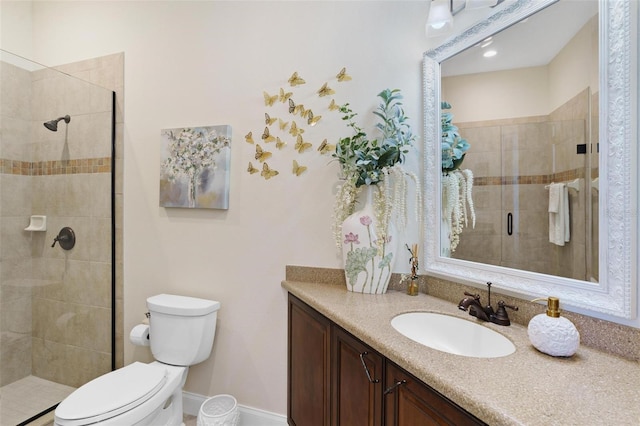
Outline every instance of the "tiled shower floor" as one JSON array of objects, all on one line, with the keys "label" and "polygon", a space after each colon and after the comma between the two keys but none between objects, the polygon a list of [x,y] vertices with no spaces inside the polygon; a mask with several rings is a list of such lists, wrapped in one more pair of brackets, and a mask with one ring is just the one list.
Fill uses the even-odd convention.
[{"label": "tiled shower floor", "polygon": [[0,426],[14,426],[50,407],[59,402],[72,392],[75,388],[63,385],[33,376],[29,376],[0,388]]}]

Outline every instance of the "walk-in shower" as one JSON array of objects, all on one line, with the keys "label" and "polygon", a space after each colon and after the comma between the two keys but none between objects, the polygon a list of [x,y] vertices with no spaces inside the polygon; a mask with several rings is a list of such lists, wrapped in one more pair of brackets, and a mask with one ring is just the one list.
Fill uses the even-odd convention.
[{"label": "walk-in shower", "polygon": [[48,129],[54,132],[58,130],[58,123],[63,120],[64,120],[64,122],[68,124],[69,123],[71,119],[69,115],[65,115],[65,116],[57,118],[58,119],[48,121],[44,123],[44,126]]},{"label": "walk-in shower", "polygon": [[[74,389],[114,368],[114,276],[114,105],[115,97],[112,91],[59,71],[42,66],[4,51],[0,52],[0,252],[0,426],[21,425],[52,409]],[[76,244],[66,250],[58,244],[52,245],[62,228],[73,228]],[[61,121],[68,123],[65,132],[53,133]],[[29,226],[31,216],[41,219],[41,226]],[[66,114],[55,120],[49,119]]]}]

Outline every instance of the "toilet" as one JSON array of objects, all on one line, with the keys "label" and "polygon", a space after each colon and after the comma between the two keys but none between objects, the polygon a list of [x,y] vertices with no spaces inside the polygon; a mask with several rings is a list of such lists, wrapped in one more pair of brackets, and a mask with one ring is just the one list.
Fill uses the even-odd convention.
[{"label": "toilet", "polygon": [[220,306],[220,302],[190,297],[166,294],[161,294],[147,298],[149,314],[149,342],[155,361],[148,364],[136,362],[96,378],[77,389],[59,404],[55,411],[54,424],[60,426],[100,425],[137,426],[182,426],[183,411],[182,404],[182,389],[186,380],[189,366],[202,362],[210,356],[216,328],[217,312]]}]

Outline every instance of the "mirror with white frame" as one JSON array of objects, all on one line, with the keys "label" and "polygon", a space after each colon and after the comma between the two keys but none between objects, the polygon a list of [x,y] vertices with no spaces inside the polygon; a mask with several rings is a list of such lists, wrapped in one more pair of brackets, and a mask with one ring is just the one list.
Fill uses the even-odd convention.
[{"label": "mirror with white frame", "polygon": [[[443,192],[442,151],[441,103],[444,91],[459,103],[463,96],[443,84],[447,69],[462,68],[461,56],[467,55],[491,36],[497,38],[518,28],[516,24],[542,14],[561,13],[557,9],[583,5],[567,0],[517,0],[503,3],[491,16],[424,55],[425,147],[425,268],[431,275],[479,286],[489,281],[504,292],[525,298],[544,297],[551,295],[559,297],[566,309],[619,322],[635,318],[636,312],[637,201],[637,129],[634,124],[634,115],[637,111],[637,98],[634,92],[637,82],[637,69],[631,52],[638,29],[633,26],[637,7],[632,1],[601,1],[594,8],[599,13],[590,20],[595,21],[600,62],[594,64],[590,87],[586,88],[587,110],[590,106],[596,122],[590,127],[581,119],[572,125],[581,129],[593,127],[594,132],[587,130],[582,142],[597,147],[591,161],[581,157],[588,169],[578,178],[561,173],[545,173],[545,179],[552,181],[565,180],[569,183],[577,182],[583,193],[580,205],[586,205],[582,219],[587,218],[594,222],[594,226],[582,224],[586,235],[576,234],[574,241],[582,241],[584,246],[594,245],[577,256],[591,266],[577,275],[566,274],[551,270],[523,267],[527,263],[535,264],[536,250],[522,250],[523,256],[516,262],[489,261],[473,255],[451,256],[449,233],[443,215]],[[538,194],[551,185],[539,176],[527,175]],[[484,195],[481,186],[476,186],[475,210],[486,208],[491,202],[476,198]],[[544,124],[548,136],[567,125]],[[476,91],[463,106],[469,110],[479,99]],[[551,144],[537,151],[553,151],[548,161],[554,163],[555,147]],[[485,111],[476,115],[493,124],[497,121]],[[499,187],[514,175],[493,177]],[[537,221],[543,221],[548,218],[546,204]],[[474,78],[485,71],[476,62]],[[535,156],[537,147],[528,145],[529,157]],[[483,134],[472,126],[467,129],[471,135]],[[521,50],[531,54],[535,46],[522,46]],[[475,249],[482,247],[483,239],[480,233]],[[474,156],[473,141],[469,140],[472,147],[465,156]],[[478,162],[465,160],[471,168],[478,167]],[[462,112],[463,119],[475,116]],[[489,176],[484,184],[491,185]],[[465,229],[459,237],[465,239]],[[546,258],[537,265],[549,262]],[[534,114],[526,114],[529,121]]]}]

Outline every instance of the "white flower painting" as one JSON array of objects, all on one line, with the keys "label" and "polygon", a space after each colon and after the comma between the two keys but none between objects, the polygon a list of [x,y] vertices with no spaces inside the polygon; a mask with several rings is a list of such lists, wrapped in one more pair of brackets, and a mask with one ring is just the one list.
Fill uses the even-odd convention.
[{"label": "white flower painting", "polygon": [[165,207],[228,209],[231,126],[227,125],[177,128],[161,130],[160,206]]}]

